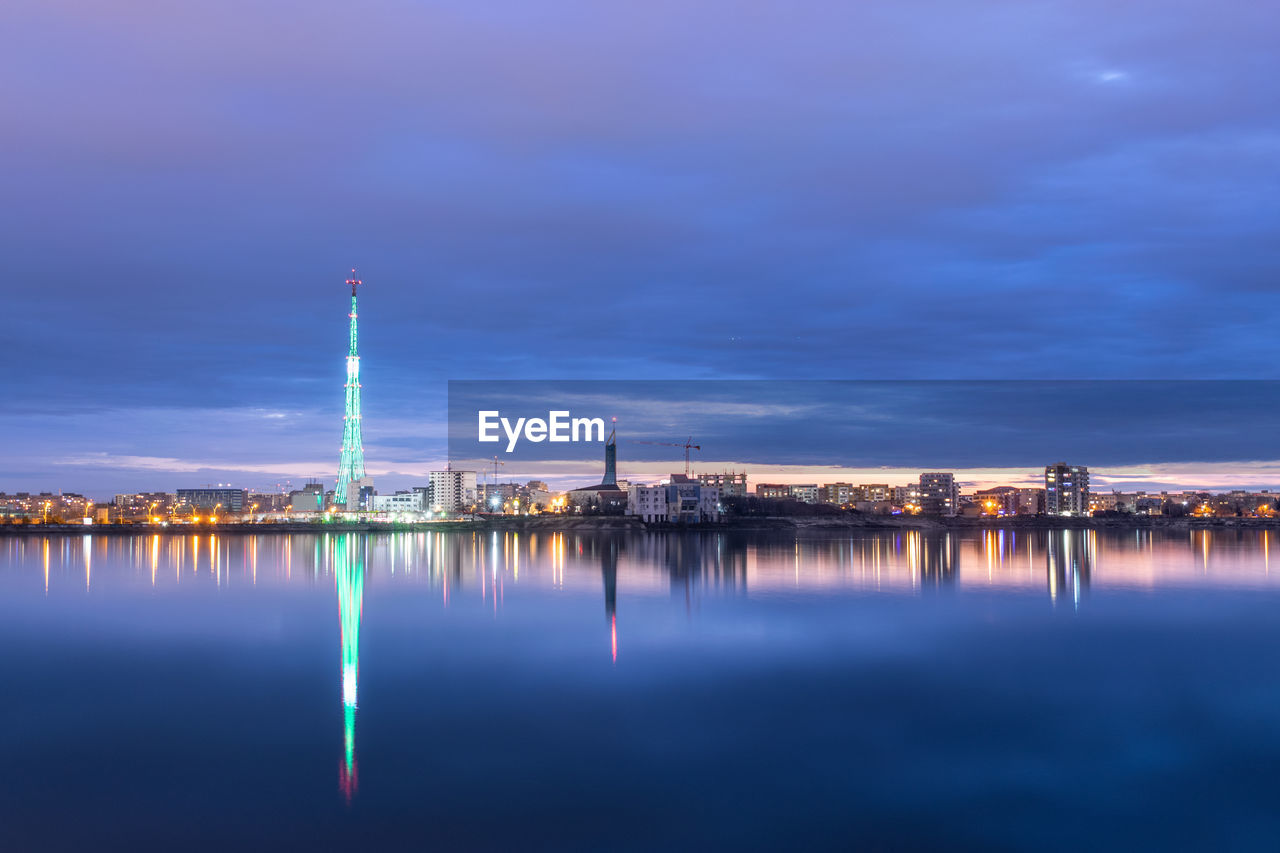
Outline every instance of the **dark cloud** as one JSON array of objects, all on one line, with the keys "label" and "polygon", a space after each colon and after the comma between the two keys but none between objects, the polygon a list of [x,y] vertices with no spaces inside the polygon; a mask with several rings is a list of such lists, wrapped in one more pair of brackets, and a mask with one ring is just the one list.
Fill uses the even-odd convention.
[{"label": "dark cloud", "polygon": [[888,466],[923,469],[1021,467],[1033,470],[1063,458],[1102,469],[1139,464],[1270,460],[1280,423],[1280,381],[847,381],[461,381],[449,383],[450,458],[471,461],[497,455],[514,461],[595,458],[600,446],[520,442],[510,455],[500,443],[478,443],[477,412],[498,410],[513,423],[519,417],[546,417],[549,410],[570,410],[575,417],[616,417],[625,457],[638,461],[668,459],[681,453],[648,442],[680,443],[692,435],[706,458],[764,465],[838,465],[853,468]]},{"label": "dark cloud", "polygon": [[126,10],[78,0],[12,0],[0,13],[8,41],[0,66],[7,108],[0,112],[0,249],[6,265],[7,348],[20,359],[4,376],[6,399],[23,412],[82,412],[133,405],[180,408],[287,407],[340,417],[345,269],[357,264],[369,285],[362,312],[369,420],[438,417],[449,377],[1272,378],[1270,317],[1275,315],[1280,184],[1280,67],[1270,10],[1257,3],[943,2],[856,4],[757,2],[332,4],[290,2],[134,3]]}]

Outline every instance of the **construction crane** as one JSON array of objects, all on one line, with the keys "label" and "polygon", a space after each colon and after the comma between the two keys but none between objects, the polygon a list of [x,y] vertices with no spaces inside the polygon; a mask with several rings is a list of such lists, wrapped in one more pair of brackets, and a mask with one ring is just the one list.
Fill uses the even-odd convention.
[{"label": "construction crane", "polygon": [[700,445],[692,443],[691,435],[684,443],[657,442],[645,441],[634,441],[633,443],[638,444],[656,446],[679,447],[684,449],[685,467],[685,476],[690,477],[690,450],[701,450]]},{"label": "construction crane", "polygon": [[498,466],[505,466],[505,461],[500,460],[496,455],[492,457],[493,467],[493,482],[496,487],[498,475]]}]

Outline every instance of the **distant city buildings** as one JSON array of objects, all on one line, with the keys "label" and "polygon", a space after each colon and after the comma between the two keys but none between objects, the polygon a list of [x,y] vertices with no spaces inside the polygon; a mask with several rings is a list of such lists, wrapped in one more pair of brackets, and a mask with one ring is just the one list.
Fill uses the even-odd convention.
[{"label": "distant city buildings", "polygon": [[747,493],[747,472],[738,473],[733,471],[727,473],[706,473],[697,475],[697,479],[700,485],[718,488],[722,497],[745,497]]},{"label": "distant city buildings", "polygon": [[80,493],[58,493],[42,492],[38,493],[18,492],[13,494],[0,493],[0,515],[9,520],[80,523],[93,512],[94,502]]},{"label": "distant city buildings", "polygon": [[893,505],[902,508],[911,505],[917,505],[919,497],[919,489],[918,483],[904,486],[892,486],[890,492],[890,498]]},{"label": "distant city buildings", "polygon": [[324,485],[319,482],[307,482],[301,490],[295,490],[290,493],[289,509],[293,512],[322,512],[325,508],[325,492]]},{"label": "distant city buildings", "polygon": [[[1280,514],[1280,492],[1240,489],[1217,493],[1201,490],[1146,492],[1094,492],[1087,483],[1088,468],[1060,463],[1045,468],[1047,489],[1019,486],[999,486],[956,495],[954,474],[927,472],[918,485],[828,483],[821,485],[759,484],[754,495],[735,495],[746,514],[828,514],[834,510],[874,514],[947,514],[947,503],[953,499],[957,508],[952,514],[970,517],[1004,517],[1049,513],[1048,497],[1054,494],[1054,515],[1138,514],[1208,518],[1253,517],[1273,518]],[[622,478],[611,489],[602,484],[554,496],[544,480],[473,486],[475,472],[432,472],[432,483],[377,496],[367,487],[361,489],[361,517],[371,521],[413,521],[462,515],[476,510],[519,514],[566,511],[617,513],[670,522],[710,521],[723,518],[728,497],[713,484],[715,476],[674,474],[660,484],[633,487]],[[0,523],[11,524],[129,524],[204,524],[213,521],[276,522],[315,519],[334,510],[333,491],[318,481],[288,493],[243,492],[226,486],[183,490],[179,493],[147,492],[120,494],[100,504],[77,493],[0,493]],[[819,501],[809,510],[795,506],[816,487]],[[777,502],[773,507],[755,505],[761,500]],[[729,482],[744,485],[741,474]],[[863,500],[888,495],[888,500]]]},{"label": "distant city buildings", "polygon": [[1062,461],[1045,467],[1045,512],[1050,515],[1071,516],[1081,516],[1090,514],[1089,472],[1086,466],[1070,466]]},{"label": "distant city buildings", "polygon": [[851,483],[829,483],[819,488],[818,502],[840,506],[848,506],[852,501],[856,489]]},{"label": "distant city buildings", "polygon": [[891,499],[891,488],[886,484],[870,484],[860,486],[857,500],[868,502],[889,502]]},{"label": "distant city buildings", "polygon": [[272,492],[258,493],[250,492],[248,499],[250,509],[261,513],[282,512],[290,507],[290,496],[283,492]]},{"label": "distant city buildings", "polygon": [[755,493],[758,498],[769,499],[785,499],[791,497],[790,486],[783,484],[772,484],[760,483],[756,485]]},{"label": "distant city buildings", "polygon": [[194,488],[178,489],[176,493],[177,503],[182,506],[204,511],[211,510],[219,510],[223,512],[241,513],[247,505],[247,490],[222,487]]},{"label": "distant city buildings", "polygon": [[144,520],[169,516],[177,503],[177,495],[161,492],[145,492],[130,494],[115,494],[112,503],[117,518],[129,520]]},{"label": "distant city buildings", "polygon": [[544,481],[532,480],[524,484],[513,482],[479,484],[479,503],[486,512],[501,512],[535,509],[544,510],[550,505],[551,491]]},{"label": "distant city buildings", "polygon": [[818,503],[819,499],[819,487],[815,484],[796,484],[788,486],[789,492],[789,496],[793,499],[805,503]]},{"label": "distant city buildings", "polygon": [[959,494],[953,473],[941,472],[922,473],[919,479],[919,507],[921,512],[928,515],[953,516],[957,514],[959,507]]}]

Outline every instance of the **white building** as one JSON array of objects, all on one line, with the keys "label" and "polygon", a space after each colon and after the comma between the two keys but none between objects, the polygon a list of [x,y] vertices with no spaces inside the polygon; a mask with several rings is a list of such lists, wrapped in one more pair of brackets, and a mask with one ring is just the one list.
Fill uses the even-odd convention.
[{"label": "white building", "polygon": [[646,522],[694,523],[721,520],[720,488],[693,483],[671,483],[671,484],[651,486],[633,485],[629,487],[626,514],[639,517]]},{"label": "white building", "polygon": [[400,491],[390,495],[375,495],[372,500],[372,510],[376,512],[422,512],[428,509],[425,503],[424,490],[414,490],[412,491]]},{"label": "white building", "polygon": [[430,473],[431,500],[431,511],[452,514],[469,511],[477,502],[476,471],[458,471],[450,469],[443,471],[434,471]]}]

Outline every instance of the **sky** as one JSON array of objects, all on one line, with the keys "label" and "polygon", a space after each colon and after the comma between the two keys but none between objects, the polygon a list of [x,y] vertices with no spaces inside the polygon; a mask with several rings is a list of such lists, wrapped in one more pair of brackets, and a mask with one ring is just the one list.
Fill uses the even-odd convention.
[{"label": "sky", "polygon": [[[444,460],[449,379],[1272,379],[1280,265],[1280,25],[1266,3],[940,2],[384,2],[130,2],[9,0],[0,9],[7,47],[0,55],[0,250],[6,269],[0,489],[62,489],[95,494],[226,481],[256,489],[335,473],[340,439],[349,269],[360,274],[366,459],[387,485],[407,485]],[[1138,447],[1115,467],[1262,461]],[[784,443],[766,437],[750,453],[712,454],[805,465]],[[1231,476],[1271,476],[1261,465]]]}]

